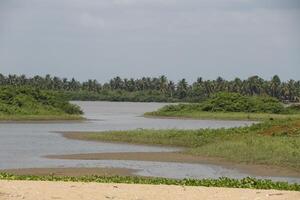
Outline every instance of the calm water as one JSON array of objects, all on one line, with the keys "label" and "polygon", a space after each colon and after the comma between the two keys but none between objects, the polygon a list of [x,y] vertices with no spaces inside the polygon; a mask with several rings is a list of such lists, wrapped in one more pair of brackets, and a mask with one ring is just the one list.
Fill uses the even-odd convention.
[{"label": "calm water", "polygon": [[[86,118],[91,119],[85,122],[71,123],[0,123],[0,169],[19,168],[62,167],[119,167],[130,168],[139,170],[136,174],[150,176],[157,176],[175,178],[216,178],[222,176],[226,176],[234,178],[240,178],[251,175],[236,170],[228,169],[216,165],[198,164],[171,163],[163,162],[125,161],[113,161],[107,160],[99,161],[77,160],[57,160],[43,158],[44,155],[107,152],[158,152],[175,151],[175,148],[152,147],[151,146],[116,144],[94,142],[70,140],[64,138],[59,134],[53,132],[58,131],[92,131],[119,130],[143,128],[161,129],[170,128],[190,129],[230,127],[243,126],[251,124],[251,122],[239,121],[196,120],[159,119],[147,118],[141,117],[144,112],[156,110],[166,104],[160,103],[96,102],[73,102],[80,106],[84,110]],[[267,177],[278,180],[287,180],[291,182],[300,182],[300,179],[288,177]]]}]

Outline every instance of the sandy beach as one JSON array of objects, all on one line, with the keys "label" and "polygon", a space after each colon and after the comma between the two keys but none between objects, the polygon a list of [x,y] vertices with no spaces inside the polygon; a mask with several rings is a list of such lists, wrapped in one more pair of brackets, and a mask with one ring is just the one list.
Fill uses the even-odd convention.
[{"label": "sandy beach", "polygon": [[220,199],[225,200],[244,199],[276,200],[283,199],[296,200],[300,199],[300,192],[269,190],[234,189],[233,188],[193,187],[178,186],[156,185],[112,184],[90,183],[66,182],[19,181],[0,181],[0,200],[21,200],[25,199],[30,200],[51,200],[55,199],[66,200],[107,200],[111,199],[118,200],[165,200],[169,199],[176,200],[186,199],[193,200],[205,199],[208,200],[212,199],[216,200]]}]

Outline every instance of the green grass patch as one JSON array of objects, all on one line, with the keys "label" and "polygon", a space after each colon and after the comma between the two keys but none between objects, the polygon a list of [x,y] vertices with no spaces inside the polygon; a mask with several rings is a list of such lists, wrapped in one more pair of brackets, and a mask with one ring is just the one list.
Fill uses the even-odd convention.
[{"label": "green grass patch", "polygon": [[240,180],[236,179],[232,179],[224,177],[217,179],[199,179],[201,180],[193,179],[186,179],[178,180],[180,179],[157,178],[133,177],[124,177],[116,176],[112,177],[98,176],[69,177],[60,177],[51,175],[47,176],[40,176],[20,175],[16,175],[5,173],[0,173],[0,180],[16,180],[39,181],[54,181],[77,182],[86,182],[109,183],[114,183],[137,184],[169,185],[192,186],[219,187],[236,188],[264,189],[288,190],[295,191],[300,191],[300,185],[295,183],[296,184],[290,184],[286,182],[274,182],[270,180],[263,180],[247,177]]},{"label": "green grass patch", "polygon": [[280,114],[260,113],[256,113],[234,112],[209,112],[194,110],[169,111],[157,110],[159,111],[149,112],[145,113],[144,116],[149,117],[176,117],[181,118],[202,119],[206,119],[227,120],[247,120],[251,121],[253,120],[257,120],[262,121],[260,120],[279,119],[284,119],[288,118],[293,119],[300,119],[300,114]]},{"label": "green grass patch", "polygon": [[88,133],[80,135],[85,139],[99,141],[122,142],[138,144],[161,145],[166,145],[182,147],[186,148],[185,152],[189,154],[219,158],[229,161],[240,163],[271,165],[289,168],[300,172],[300,120],[282,120],[270,121],[253,125],[248,127],[232,128],[188,130],[151,130],[141,129],[126,131],[112,131],[96,133]]}]

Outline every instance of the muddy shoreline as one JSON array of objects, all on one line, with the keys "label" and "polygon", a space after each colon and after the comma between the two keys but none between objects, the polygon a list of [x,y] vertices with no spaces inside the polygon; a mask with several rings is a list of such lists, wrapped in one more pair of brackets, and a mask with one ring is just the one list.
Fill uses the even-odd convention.
[{"label": "muddy shoreline", "polygon": [[226,161],[220,158],[214,158],[199,156],[189,155],[184,153],[178,152],[120,152],[118,153],[95,153],[81,154],[59,155],[51,155],[45,156],[46,158],[53,159],[81,160],[122,160],[141,161],[164,162],[175,162],[179,163],[200,164],[208,164],[221,166],[228,169],[234,169],[243,172],[258,176],[277,176],[296,177],[300,177],[300,172],[295,170],[275,166],[259,165],[250,164],[234,163]]},{"label": "muddy shoreline", "polygon": [[92,175],[105,176],[133,176],[136,171],[137,170],[122,168],[102,168],[98,167],[100,168],[32,168],[16,169],[12,169],[0,170],[0,173],[3,172],[9,173],[17,175],[25,175],[46,176],[51,175],[58,176],[68,176],[73,177],[88,176]]},{"label": "muddy shoreline", "polygon": [[[178,152],[130,152],[108,153],[92,153],[82,154],[60,155],[46,155],[45,158],[57,159],[80,160],[122,160],[145,161],[170,162],[184,163],[197,164],[206,164],[217,165],[229,169],[234,169],[241,172],[247,173],[258,176],[264,176],[287,177],[295,177],[300,178],[300,170],[292,169],[283,167],[253,164],[243,163],[236,163],[225,160],[221,158],[217,158],[200,156],[192,155],[184,153],[182,148],[178,148]],[[59,132],[62,136],[68,139],[79,140],[93,141],[98,142],[103,142],[90,139],[86,139],[83,132]],[[152,145],[155,146],[163,146],[161,145]]]}]

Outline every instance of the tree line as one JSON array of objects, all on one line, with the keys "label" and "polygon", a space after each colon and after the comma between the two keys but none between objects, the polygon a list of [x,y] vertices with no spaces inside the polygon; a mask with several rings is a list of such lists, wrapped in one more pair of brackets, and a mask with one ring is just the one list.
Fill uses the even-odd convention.
[{"label": "tree line", "polygon": [[0,85],[27,86],[47,90],[52,90],[66,92],[85,92],[88,94],[119,94],[119,95],[132,93],[145,94],[152,94],[161,96],[176,101],[200,101],[218,92],[232,92],[252,96],[269,96],[274,97],[282,101],[297,102],[300,100],[300,80],[294,80],[282,81],[278,75],[274,75],[270,80],[265,80],[258,76],[252,76],[247,79],[243,80],[236,78],[233,80],[225,80],[224,78],[220,77],[214,80],[204,80],[201,76],[193,83],[189,84],[186,79],[182,79],[175,83],[163,75],[159,77],[144,77],[137,79],[131,79],[116,77],[105,83],[100,83],[96,80],[90,80],[82,82],[79,81],[74,78],[70,79],[47,75],[43,77],[41,76],[27,77],[24,75],[11,75],[6,76],[0,73]]}]

